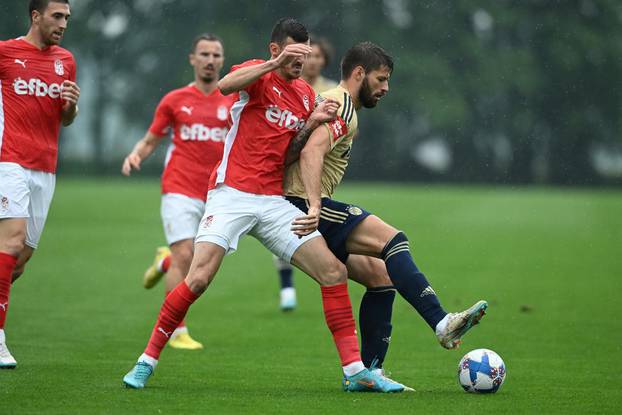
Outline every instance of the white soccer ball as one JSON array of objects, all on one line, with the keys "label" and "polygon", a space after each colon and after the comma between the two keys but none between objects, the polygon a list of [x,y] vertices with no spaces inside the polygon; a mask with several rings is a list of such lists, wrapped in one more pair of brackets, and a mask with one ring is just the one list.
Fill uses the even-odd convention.
[{"label": "white soccer ball", "polygon": [[505,364],[499,355],[493,351],[486,349],[477,349],[467,353],[460,361],[458,371],[458,378],[461,385],[465,391],[475,393],[493,393],[497,392],[505,380],[506,374]]}]

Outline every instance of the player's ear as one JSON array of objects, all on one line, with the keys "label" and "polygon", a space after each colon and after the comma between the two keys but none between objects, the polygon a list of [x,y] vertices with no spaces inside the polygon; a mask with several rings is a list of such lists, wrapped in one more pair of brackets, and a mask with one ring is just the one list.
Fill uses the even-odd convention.
[{"label": "player's ear", "polygon": [[38,23],[41,17],[41,13],[37,10],[33,10],[31,14],[31,23],[33,24]]},{"label": "player's ear", "polygon": [[269,45],[269,49],[272,57],[277,57],[281,52],[281,48],[277,43],[273,42],[272,41]]},{"label": "player's ear", "polygon": [[362,66],[358,66],[354,68],[353,72],[354,78],[357,82],[361,82],[364,79],[365,75],[365,70]]}]

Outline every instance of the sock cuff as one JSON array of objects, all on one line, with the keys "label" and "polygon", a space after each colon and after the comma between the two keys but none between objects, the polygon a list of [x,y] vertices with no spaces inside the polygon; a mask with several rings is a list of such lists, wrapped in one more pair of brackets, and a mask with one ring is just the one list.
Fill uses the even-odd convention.
[{"label": "sock cuff", "polygon": [[405,251],[409,251],[409,244],[408,239],[403,232],[399,231],[385,246],[382,251],[381,256],[384,261],[386,261],[392,256],[397,253]]},{"label": "sock cuff", "polygon": [[343,284],[339,284],[332,286],[321,286],[321,290],[323,295],[330,297],[337,296],[345,294],[347,295],[348,294],[347,283],[341,283]]},{"label": "sock cuff", "polygon": [[180,296],[186,300],[190,302],[194,302],[200,295],[195,293],[190,289],[185,280],[178,284],[174,291],[177,291]]},{"label": "sock cuff", "polygon": [[373,293],[371,294],[378,293],[384,293],[391,292],[395,293],[397,289],[393,286],[380,286],[378,287],[371,287],[366,289],[366,293]]},{"label": "sock cuff", "polygon": [[0,264],[6,264],[10,266],[14,266],[17,264],[18,256],[15,256],[4,252],[0,252]]}]

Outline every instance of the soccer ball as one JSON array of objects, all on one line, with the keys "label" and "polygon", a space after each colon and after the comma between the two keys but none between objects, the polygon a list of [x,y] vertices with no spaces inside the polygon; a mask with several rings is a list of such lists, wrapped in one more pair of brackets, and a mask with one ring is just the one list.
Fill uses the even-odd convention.
[{"label": "soccer ball", "polygon": [[506,374],[505,364],[499,355],[493,351],[486,349],[477,349],[467,353],[460,361],[458,371],[458,380],[465,391],[475,393],[493,393],[497,392],[505,380]]}]

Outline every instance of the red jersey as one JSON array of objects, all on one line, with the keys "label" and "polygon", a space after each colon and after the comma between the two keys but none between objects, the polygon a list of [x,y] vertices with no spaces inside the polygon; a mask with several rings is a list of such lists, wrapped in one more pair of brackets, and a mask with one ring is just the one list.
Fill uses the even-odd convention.
[{"label": "red jersey", "polygon": [[[248,193],[267,195],[282,195],[285,156],[290,141],[303,126],[314,108],[315,94],[310,85],[300,78],[288,81],[276,72],[272,71],[264,75],[239,93],[239,98],[231,108],[232,125],[226,139],[223,158],[213,178],[211,187],[221,183]],[[232,71],[245,67],[260,64],[263,60],[252,60],[233,67]]]},{"label": "red jersey", "polygon": [[223,96],[217,88],[208,96],[192,85],[169,92],[160,102],[149,130],[153,134],[161,136],[167,134],[172,128],[172,141],[167,154],[162,180],[162,193],[177,193],[205,201],[208,189],[210,174],[222,157],[225,137],[228,131],[229,111],[237,96]]},{"label": "red jersey", "polygon": [[0,42],[0,162],[13,162],[30,169],[54,173],[57,165],[58,139],[62,116],[63,101],[61,97],[62,84],[65,80],[76,81],[76,65],[73,55],[68,51],[58,46],[51,46],[41,50],[21,38]]}]

